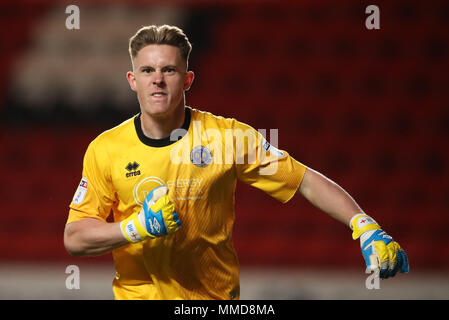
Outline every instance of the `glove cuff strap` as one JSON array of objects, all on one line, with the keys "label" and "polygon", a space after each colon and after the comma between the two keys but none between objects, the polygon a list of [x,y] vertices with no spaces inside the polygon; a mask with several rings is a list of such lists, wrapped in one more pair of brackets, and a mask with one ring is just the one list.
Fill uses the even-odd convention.
[{"label": "glove cuff strap", "polygon": [[352,237],[355,240],[359,238],[363,233],[370,230],[374,230],[381,229],[379,225],[374,219],[369,216],[365,214],[357,214],[351,218],[350,223],[350,228],[353,230]]},{"label": "glove cuff strap", "polygon": [[120,223],[120,229],[121,231],[123,236],[131,243],[135,243],[144,240],[148,238],[148,234],[143,226],[142,226],[137,213],[133,213],[133,214],[124,220]]}]

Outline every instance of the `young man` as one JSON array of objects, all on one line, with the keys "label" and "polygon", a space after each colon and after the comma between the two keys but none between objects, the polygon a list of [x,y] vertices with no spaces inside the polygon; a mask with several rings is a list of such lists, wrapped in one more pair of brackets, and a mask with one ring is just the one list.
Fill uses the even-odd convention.
[{"label": "young man", "polygon": [[[97,255],[112,252],[117,273],[113,283],[115,299],[239,299],[239,267],[231,236],[234,220],[234,194],[237,179],[260,189],[284,203],[299,193],[321,210],[353,229],[353,239],[361,239],[362,252],[368,267],[380,269],[380,276],[386,278],[395,275],[397,271],[408,273],[408,262],[404,251],[357,204],[342,188],[322,175],[298,162],[287,153],[272,146],[253,128],[235,120],[212,115],[186,106],[184,94],[191,86],[195,74],[187,70],[191,46],[183,31],[175,27],[165,25],[143,27],[130,40],[130,52],[133,70],[126,74],[132,90],[136,91],[140,106],[138,115],[103,133],[93,140],[86,151],[81,182],[72,201],[64,236],[65,247],[71,255]],[[114,222],[105,221],[112,210]]]}]

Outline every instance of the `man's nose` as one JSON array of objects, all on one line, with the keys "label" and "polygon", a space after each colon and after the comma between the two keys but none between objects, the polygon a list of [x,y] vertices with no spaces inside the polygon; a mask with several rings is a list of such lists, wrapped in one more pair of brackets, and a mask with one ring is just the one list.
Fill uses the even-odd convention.
[{"label": "man's nose", "polygon": [[159,85],[163,83],[164,83],[164,79],[163,74],[161,71],[158,71],[154,72],[154,74],[153,83]]}]

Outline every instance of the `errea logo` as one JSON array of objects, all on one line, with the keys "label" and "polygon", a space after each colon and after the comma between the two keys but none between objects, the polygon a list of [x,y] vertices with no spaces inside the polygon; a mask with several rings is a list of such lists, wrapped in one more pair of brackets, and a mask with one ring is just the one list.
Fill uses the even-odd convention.
[{"label": "errea logo", "polygon": [[133,163],[129,162],[125,168],[128,172],[126,174],[126,178],[127,178],[139,175],[141,174],[140,170],[137,170],[140,165],[136,162],[134,161]]}]

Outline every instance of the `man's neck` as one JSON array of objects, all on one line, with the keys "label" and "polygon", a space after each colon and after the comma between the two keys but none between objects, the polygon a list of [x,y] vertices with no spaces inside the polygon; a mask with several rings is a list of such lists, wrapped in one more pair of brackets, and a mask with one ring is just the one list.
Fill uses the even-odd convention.
[{"label": "man's neck", "polygon": [[183,105],[182,107],[178,107],[170,114],[166,116],[157,117],[153,117],[146,113],[142,112],[140,120],[143,133],[149,138],[156,139],[160,139],[168,137],[172,132],[174,130],[182,127],[185,117],[185,109]]}]

